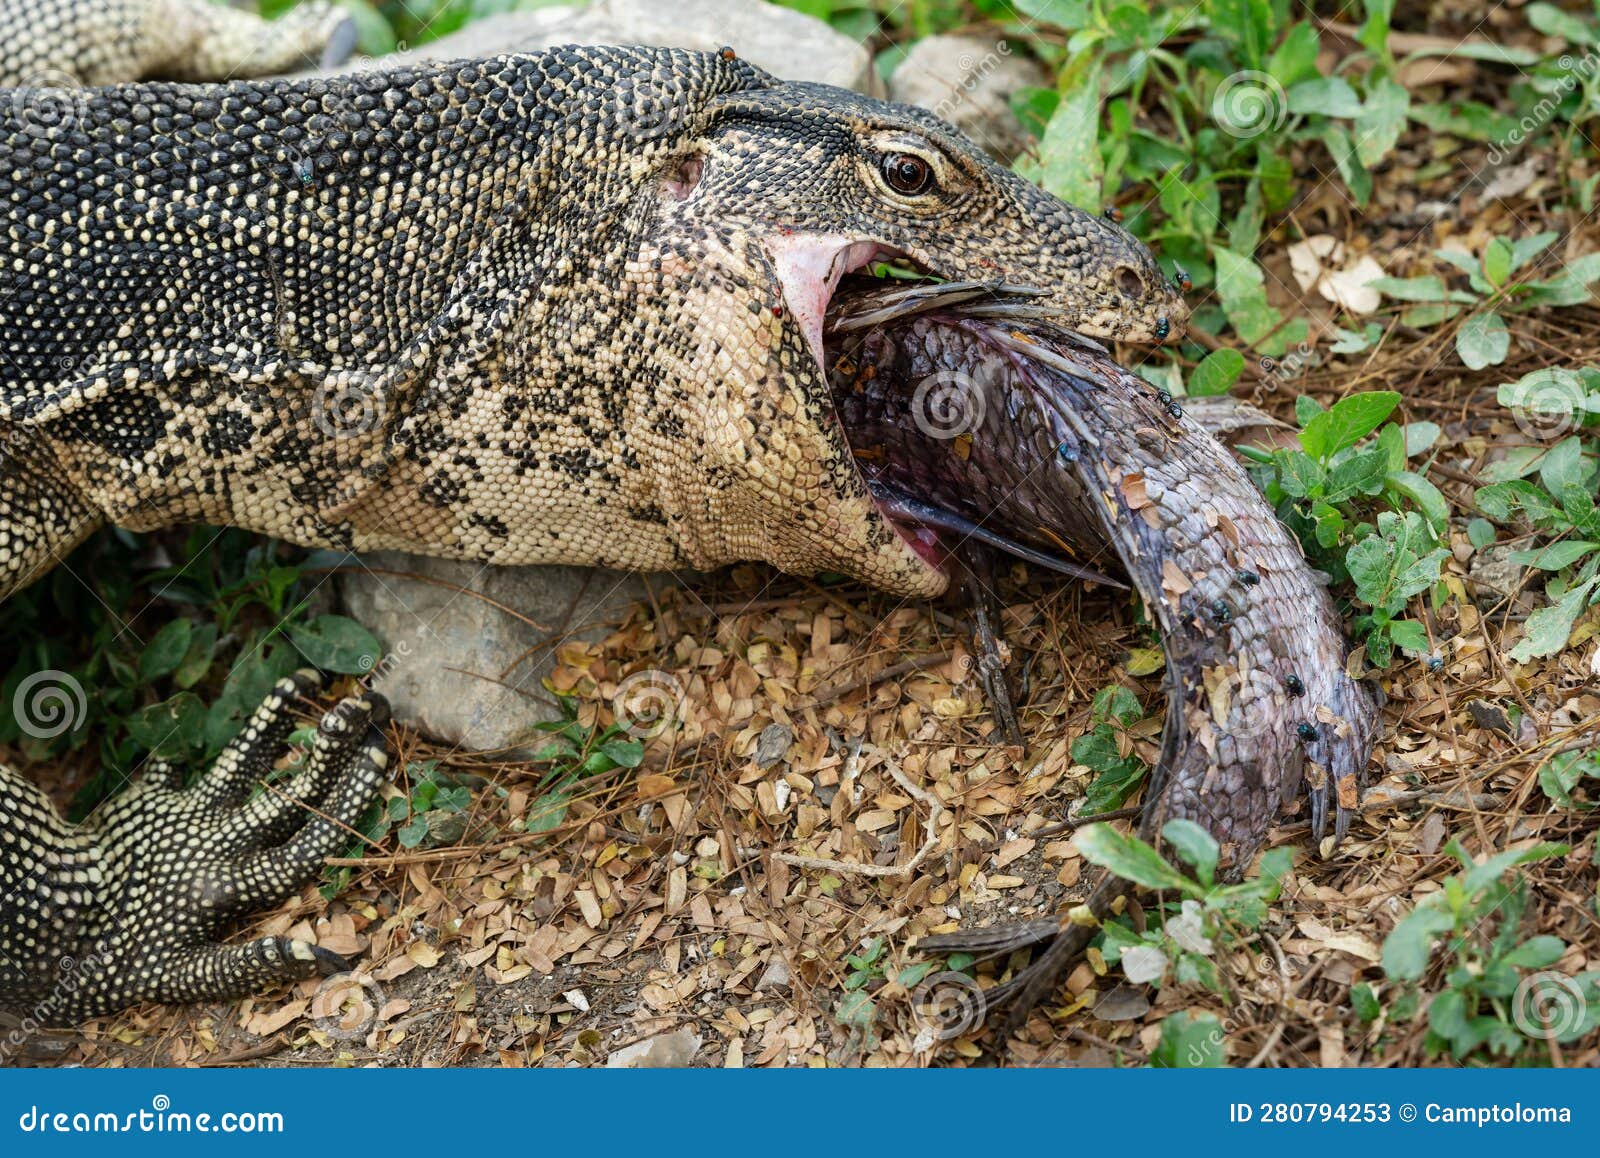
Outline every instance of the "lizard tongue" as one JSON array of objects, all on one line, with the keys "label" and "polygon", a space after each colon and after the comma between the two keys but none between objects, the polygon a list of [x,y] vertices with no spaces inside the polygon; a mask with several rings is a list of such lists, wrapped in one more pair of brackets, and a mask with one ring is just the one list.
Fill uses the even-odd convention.
[{"label": "lizard tongue", "polygon": [[768,248],[785,304],[800,326],[820,369],[825,370],[822,334],[825,313],[834,291],[842,277],[869,264],[886,250],[877,243],[834,234],[791,233],[775,235],[768,240]]}]

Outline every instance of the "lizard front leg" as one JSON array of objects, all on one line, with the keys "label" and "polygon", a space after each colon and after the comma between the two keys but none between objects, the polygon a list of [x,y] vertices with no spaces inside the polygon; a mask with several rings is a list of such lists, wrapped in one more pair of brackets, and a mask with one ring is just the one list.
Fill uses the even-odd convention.
[{"label": "lizard front leg", "polygon": [[380,728],[388,708],[377,695],[344,700],[322,720],[314,744],[287,782],[250,795],[281,755],[293,725],[293,701],[319,687],[317,674],[305,670],[282,681],[198,784],[183,790],[177,772],[160,762],[81,826],[68,826],[36,787],[0,766],[0,1010],[38,1025],[68,1024],[145,1000],[185,1002],[241,996],[270,983],[345,970],[342,958],[306,942],[271,936],[231,945],[214,942],[218,930],[240,915],[285,899],[318,874],[326,858],[342,849],[386,777],[386,747]]},{"label": "lizard front leg", "polygon": [[357,30],[349,17],[328,0],[310,0],[273,21],[202,0],[6,0],[0,7],[0,86],[71,87],[72,83],[95,86],[155,78],[189,81],[218,81],[266,76],[300,69],[320,62],[325,68],[343,62],[354,50]]}]

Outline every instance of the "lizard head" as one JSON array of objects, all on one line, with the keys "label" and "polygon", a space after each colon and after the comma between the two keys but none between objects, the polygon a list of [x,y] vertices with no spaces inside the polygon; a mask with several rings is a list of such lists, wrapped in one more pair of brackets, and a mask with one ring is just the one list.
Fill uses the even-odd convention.
[{"label": "lizard head", "polygon": [[[1187,313],[1180,292],[1141,242],[1108,220],[1065,204],[997,165],[955,129],[930,114],[826,86],[777,82],[740,62],[726,66],[725,89],[697,107],[643,119],[646,124],[672,123],[633,175],[646,204],[634,204],[636,292],[654,297],[675,331],[652,348],[680,413],[690,409],[700,433],[697,454],[665,466],[655,495],[687,556],[701,565],[755,557],[796,572],[842,571],[904,595],[934,594],[949,581],[942,563],[871,498],[828,390],[822,329],[830,301],[845,275],[889,262],[934,279],[1002,282],[1035,290],[1061,324],[1096,338],[1151,343],[1179,336]],[[643,422],[661,428],[678,417]]]},{"label": "lizard head", "polygon": [[1161,342],[1180,338],[1188,313],[1179,286],[1163,272],[1145,244],[1110,220],[1064,203],[991,160],[958,130],[922,109],[882,102],[823,85],[785,84],[720,97],[690,167],[693,183],[678,186],[725,222],[740,221],[766,252],[783,297],[819,354],[821,321],[830,296],[844,274],[888,262],[943,280],[995,280],[1045,291],[1060,323],[1090,337],[1137,343]]}]

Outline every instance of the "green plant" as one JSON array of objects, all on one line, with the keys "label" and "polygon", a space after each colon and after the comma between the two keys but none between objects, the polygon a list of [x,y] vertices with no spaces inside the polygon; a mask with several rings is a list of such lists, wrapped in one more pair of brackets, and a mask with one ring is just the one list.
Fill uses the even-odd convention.
[{"label": "green plant", "polygon": [[[1550,604],[1531,613],[1525,625],[1524,637],[1508,654],[1520,663],[1555,654],[1564,648],[1581,613],[1600,601],[1600,513],[1594,496],[1600,476],[1600,448],[1575,434],[1547,447],[1522,448],[1496,464],[1491,476],[1498,480],[1476,491],[1475,502],[1482,515],[1501,524],[1529,526],[1549,541],[1511,554],[1511,561],[1549,573],[1545,589]],[[1502,388],[1501,399],[1527,400],[1528,377]],[[1600,384],[1600,371],[1586,369],[1575,376],[1590,390]],[[1578,394],[1586,408],[1592,399],[1600,412],[1600,392]],[[1526,477],[1537,473],[1538,483]]]},{"label": "green plant", "polygon": [[1099,774],[1087,789],[1081,812],[1090,816],[1120,808],[1144,780],[1149,768],[1134,752],[1127,728],[1143,717],[1143,710],[1136,696],[1127,688],[1116,685],[1096,692],[1091,710],[1092,729],[1072,742],[1070,752],[1072,759]]},{"label": "green plant", "polygon": [[1351,581],[1356,601],[1367,610],[1352,621],[1354,635],[1365,642],[1368,659],[1379,668],[1390,664],[1396,647],[1425,652],[1429,642],[1421,622],[1400,617],[1413,597],[1436,585],[1448,549],[1441,543],[1451,510],[1442,493],[1419,471],[1409,469],[1409,461],[1425,454],[1439,441],[1440,429],[1435,423],[1384,424],[1401,401],[1398,393],[1381,391],[1350,395],[1326,409],[1307,396],[1297,400],[1300,448],[1244,449],[1243,453],[1256,463],[1255,478],[1284,521],[1296,532],[1311,562],[1340,582]]},{"label": "green plant", "polygon": [[1580,304],[1591,298],[1590,284],[1600,278],[1600,253],[1580,257],[1544,280],[1518,279],[1561,234],[1551,230],[1515,241],[1499,237],[1490,241],[1479,259],[1449,248],[1434,250],[1434,256],[1466,273],[1469,289],[1451,288],[1440,275],[1374,279],[1369,286],[1396,300],[1410,303],[1401,313],[1403,323],[1420,328],[1435,325],[1471,309],[1455,335],[1457,353],[1468,368],[1476,370],[1504,362],[1510,350],[1510,332],[1502,314],[1523,312],[1541,306],[1566,306]]},{"label": "green plant", "polygon": [[535,725],[538,730],[550,736],[550,740],[532,756],[533,762],[551,765],[538,782],[540,796],[532,803],[524,828],[529,833],[549,832],[563,823],[577,787],[584,779],[620,768],[637,768],[643,760],[644,744],[617,724],[601,727],[586,726],[578,718],[577,701],[567,696],[559,696],[562,718]]},{"label": "green plant", "polygon": [[[201,768],[217,755],[280,677],[307,664],[338,673],[363,674],[377,664],[382,647],[370,633],[343,616],[311,616],[298,552],[238,531],[196,527],[183,537],[162,536],[176,562],[156,570],[143,563],[147,540],[121,531],[95,538],[44,579],[0,605],[0,645],[15,658],[0,679],[0,743],[15,743],[29,760],[41,760],[80,748],[92,734],[100,736],[99,773],[88,781],[73,802],[72,813],[80,816],[116,788],[146,753]],[[53,673],[75,696],[71,716],[60,729],[30,729],[19,716],[18,689],[37,673]]]},{"label": "green plant", "polygon": [[1292,853],[1286,848],[1273,849],[1259,860],[1259,875],[1232,885],[1220,885],[1215,879],[1220,850],[1216,840],[1202,827],[1189,820],[1171,820],[1162,828],[1162,838],[1177,858],[1193,870],[1193,878],[1167,861],[1156,849],[1133,836],[1123,836],[1108,824],[1092,824],[1079,831],[1075,842],[1084,858],[1117,876],[1143,887],[1177,895],[1178,901],[1165,907],[1165,920],[1140,932],[1118,920],[1105,923],[1100,945],[1106,964],[1121,964],[1130,982],[1161,984],[1170,972],[1179,984],[1197,984],[1217,994],[1228,992],[1214,961],[1219,947],[1229,945],[1260,926],[1292,865]]},{"label": "green plant", "polygon": [[[1478,863],[1454,840],[1444,850],[1459,861],[1465,871],[1443,880],[1441,890],[1424,898],[1387,936],[1381,953],[1385,977],[1402,987],[1402,994],[1415,994],[1432,960],[1435,940],[1443,938],[1443,955],[1450,965],[1444,977],[1445,987],[1427,999],[1428,1049],[1463,1061],[1486,1055],[1521,1059],[1545,1036],[1560,1042],[1574,1041],[1600,1027],[1600,971],[1566,979],[1541,972],[1563,956],[1567,947],[1559,938],[1546,935],[1523,938],[1521,931],[1528,885],[1516,867],[1567,854],[1567,846],[1547,844],[1501,853]],[[1558,984],[1572,1001],[1564,1002],[1560,1025],[1546,1026],[1530,1013],[1530,985]],[[1370,992],[1359,999],[1370,1010]],[[1404,1012],[1416,1006],[1408,1000]]]}]

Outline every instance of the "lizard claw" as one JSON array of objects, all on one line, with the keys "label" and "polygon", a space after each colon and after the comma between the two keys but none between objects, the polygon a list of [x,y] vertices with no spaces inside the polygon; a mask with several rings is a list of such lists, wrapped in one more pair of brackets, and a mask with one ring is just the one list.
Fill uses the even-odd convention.
[{"label": "lizard claw", "polygon": [[[386,701],[372,693],[345,699],[323,717],[313,744],[291,764],[287,779],[250,794],[284,754],[296,700],[321,686],[316,673],[304,671],[282,680],[197,785],[185,790],[168,767],[154,764],[144,777],[75,830],[57,821],[46,830],[59,847],[37,849],[30,862],[41,866],[26,880],[13,881],[0,934],[0,1009],[24,1010],[39,1023],[61,1024],[103,1014],[142,1000],[189,1002],[239,996],[269,984],[347,971],[343,957],[305,941],[271,935],[236,944],[215,943],[216,933],[245,913],[286,900],[317,875],[328,857],[342,851],[387,777]],[[49,805],[33,786],[21,781],[4,787],[37,798],[17,800],[24,815]]]}]

